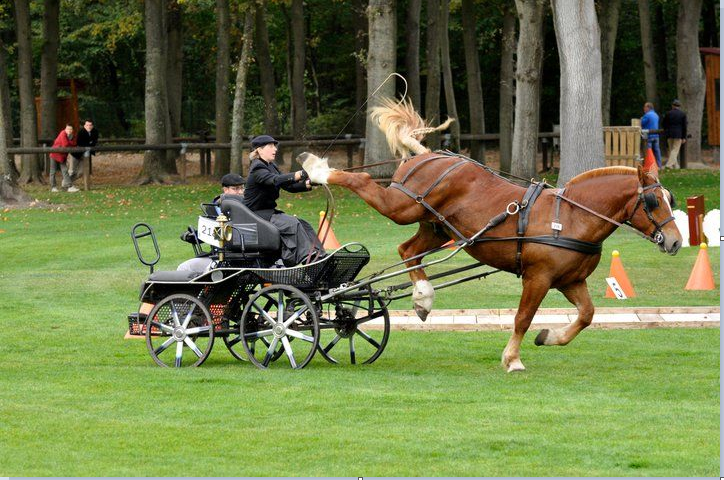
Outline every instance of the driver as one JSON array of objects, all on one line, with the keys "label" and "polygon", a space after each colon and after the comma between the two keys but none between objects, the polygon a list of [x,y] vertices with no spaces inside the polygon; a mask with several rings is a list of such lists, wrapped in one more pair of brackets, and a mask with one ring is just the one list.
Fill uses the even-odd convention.
[{"label": "driver", "polygon": [[282,246],[282,260],[285,266],[289,267],[297,265],[309,259],[315,260],[325,255],[325,251],[314,230],[308,222],[278,210],[276,201],[280,195],[280,188],[292,193],[304,192],[312,189],[306,173],[302,170],[283,175],[274,162],[276,155],[278,142],[269,135],[261,135],[251,139],[250,168],[246,184],[245,205],[256,214],[272,223],[280,231]]},{"label": "driver", "polygon": [[[221,179],[222,193],[213,199],[212,203],[217,215],[221,213],[220,206],[223,195],[237,195],[243,198],[245,189],[245,179],[240,175],[233,173],[225,174]],[[212,265],[212,259],[208,256],[210,252],[208,254],[190,259],[185,261],[178,266],[177,270],[201,272],[205,272],[211,269]],[[181,236],[182,240],[193,244],[197,243],[197,234],[196,230],[184,232]]]}]

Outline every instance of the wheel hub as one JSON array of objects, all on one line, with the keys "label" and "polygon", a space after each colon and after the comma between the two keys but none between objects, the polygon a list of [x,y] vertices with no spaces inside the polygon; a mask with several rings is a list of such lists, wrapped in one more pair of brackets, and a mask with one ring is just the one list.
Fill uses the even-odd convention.
[{"label": "wheel hub", "polygon": [[272,329],[272,331],[275,337],[278,338],[285,336],[286,330],[286,329],[282,323],[277,323]]},{"label": "wheel hub", "polygon": [[173,335],[174,339],[178,342],[182,342],[186,337],[186,332],[184,328],[182,327],[175,327],[173,331]]}]

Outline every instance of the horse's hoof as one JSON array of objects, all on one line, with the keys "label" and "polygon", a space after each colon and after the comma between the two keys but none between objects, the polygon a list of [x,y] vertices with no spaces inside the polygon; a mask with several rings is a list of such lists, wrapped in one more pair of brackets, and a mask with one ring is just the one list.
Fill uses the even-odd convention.
[{"label": "horse's hoof", "polygon": [[547,344],[545,343],[549,333],[549,329],[542,329],[536,337],[534,342],[536,346],[541,346]]},{"label": "horse's hoof", "polygon": [[304,152],[298,156],[298,159],[302,161],[302,167],[307,173],[311,182],[317,184],[326,184],[330,173],[332,170],[328,165],[326,158],[321,158],[308,152]]},{"label": "horse's hoof", "polygon": [[429,311],[418,305],[415,305],[414,308],[415,311],[418,316],[423,322],[426,321],[428,314],[429,316]]},{"label": "horse's hoof", "polygon": [[515,360],[508,365],[507,372],[508,373],[519,371],[525,371],[525,367],[524,366],[520,360]]}]

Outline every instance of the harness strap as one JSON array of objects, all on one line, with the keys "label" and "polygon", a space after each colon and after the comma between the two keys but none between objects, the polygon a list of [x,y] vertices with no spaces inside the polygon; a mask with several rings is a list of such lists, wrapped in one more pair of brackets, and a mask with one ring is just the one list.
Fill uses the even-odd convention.
[{"label": "harness strap", "polygon": [[560,190],[556,196],[554,219],[551,225],[553,232],[554,238],[559,238],[560,232],[562,229],[562,225],[559,221],[560,217],[560,207],[561,201],[565,191],[565,187]]},{"label": "harness strap", "polygon": [[446,155],[438,155],[426,159],[421,161],[410,169],[404,176],[399,183],[404,184],[411,175],[417,171],[420,167],[429,162],[440,159],[445,158],[451,158]]},{"label": "harness strap", "polygon": [[518,238],[516,256],[516,273],[519,278],[522,273],[522,248],[523,240],[529,221],[529,213],[530,211],[528,207],[532,207],[542,191],[544,187],[544,183],[533,183],[528,188],[520,204],[520,208],[518,214],[517,234]]},{"label": "harness strap", "polygon": [[400,183],[392,182],[390,186],[401,191],[416,201],[429,211],[458,237],[458,239],[466,242],[469,240],[460,232],[441,214],[437,211],[428,203],[424,199],[424,197],[416,194]]},{"label": "harness strap", "polygon": [[498,241],[522,241],[543,244],[567,249],[587,254],[600,254],[602,251],[602,244],[561,236],[556,238],[552,235],[540,235],[542,236],[522,237],[485,237],[474,240],[477,244],[479,242]]}]

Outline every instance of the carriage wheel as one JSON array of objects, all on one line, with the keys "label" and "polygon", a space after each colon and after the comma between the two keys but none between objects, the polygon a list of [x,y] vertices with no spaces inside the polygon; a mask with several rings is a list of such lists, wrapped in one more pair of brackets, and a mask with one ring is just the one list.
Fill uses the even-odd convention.
[{"label": "carriage wheel", "polygon": [[329,305],[334,308],[334,319],[321,322],[319,352],[331,363],[371,364],[380,356],[387,344],[390,328],[390,320],[387,308],[380,298],[367,296],[351,300],[341,300]]},{"label": "carriage wheel", "polygon": [[146,338],[147,346],[152,357],[157,364],[164,367],[194,367],[202,364],[208,356],[213,346],[214,332],[212,317],[207,307],[196,298],[186,294],[174,294],[168,296],[155,305],[149,314],[146,321]]},{"label": "carriage wheel", "polygon": [[[241,328],[241,322],[237,320],[230,321],[230,329],[235,331],[223,337],[225,345],[233,357],[241,361],[247,362],[249,361],[242,343]],[[283,344],[279,344],[279,347],[272,358],[274,362],[284,354]],[[255,345],[252,348],[268,348],[270,344],[266,339],[263,338],[259,340],[259,346]],[[267,305],[263,308],[269,308],[273,302],[269,301]],[[265,341],[267,345],[262,345]]]},{"label": "carriage wheel", "polygon": [[273,285],[264,288],[251,297],[242,314],[241,327],[242,344],[249,359],[259,368],[268,368],[273,360],[282,357],[278,364],[284,364],[283,359],[287,359],[292,368],[299,369],[307,365],[312,358],[317,348],[319,339],[319,324],[316,310],[307,296],[297,288],[284,285]]}]

